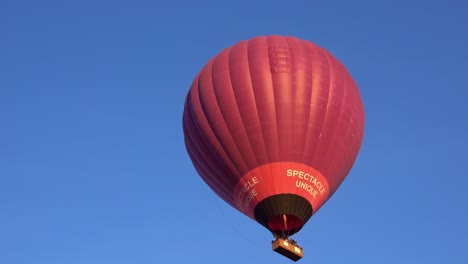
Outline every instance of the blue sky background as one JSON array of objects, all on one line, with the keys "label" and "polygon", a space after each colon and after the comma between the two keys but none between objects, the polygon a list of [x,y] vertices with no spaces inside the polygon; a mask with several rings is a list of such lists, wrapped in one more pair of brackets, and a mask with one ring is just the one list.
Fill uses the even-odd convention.
[{"label": "blue sky background", "polygon": [[229,45],[259,35],[291,35],[312,41],[330,51],[345,64],[359,85],[366,109],[366,122],[364,143],[354,168],[339,190],[295,238],[306,249],[302,263],[468,263],[468,176],[466,171],[468,142],[468,2],[464,0],[322,1],[243,1],[166,1],[116,0],[44,1],[2,0],[0,6],[0,262],[4,264],[243,263],[291,263],[287,259],[271,251],[271,236],[265,229],[222,202],[198,177],[185,151],[181,122],[184,99],[194,76],[210,58]]}]

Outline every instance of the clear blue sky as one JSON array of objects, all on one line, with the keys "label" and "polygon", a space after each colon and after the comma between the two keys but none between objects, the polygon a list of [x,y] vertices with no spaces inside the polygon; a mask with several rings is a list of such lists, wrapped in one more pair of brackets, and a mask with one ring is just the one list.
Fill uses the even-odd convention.
[{"label": "clear blue sky", "polygon": [[359,85],[366,109],[366,126],[363,146],[354,168],[339,190],[296,237],[305,250],[305,257],[300,263],[452,263],[468,263],[468,152],[468,4],[467,0],[319,1],[261,1],[247,0],[225,1],[115,0],[45,1],[3,0],[0,5],[0,263],[4,264],[257,263],[291,263],[287,259],[271,251],[271,235],[263,228],[219,200],[196,174],[185,151],[181,122],[184,98],[194,76],[210,58],[229,45],[259,35],[282,34],[308,39],[329,50],[347,66]]}]

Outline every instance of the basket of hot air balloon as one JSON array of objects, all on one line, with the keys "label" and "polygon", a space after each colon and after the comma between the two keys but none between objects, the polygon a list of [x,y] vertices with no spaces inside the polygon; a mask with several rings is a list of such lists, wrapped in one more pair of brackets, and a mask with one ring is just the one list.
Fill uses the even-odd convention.
[{"label": "basket of hot air balloon", "polygon": [[302,257],[302,248],[295,243],[288,242],[288,238],[302,229],[307,222],[336,191],[352,168],[362,143],[364,128],[364,109],[357,85],[342,63],[326,50],[308,41],[293,37],[275,36],[265,36],[243,41],[225,49],[209,61],[196,76],[186,98],[183,115],[184,140],[188,153],[197,172],[210,188],[226,202],[270,231],[275,239],[272,244],[273,250],[295,261]]}]

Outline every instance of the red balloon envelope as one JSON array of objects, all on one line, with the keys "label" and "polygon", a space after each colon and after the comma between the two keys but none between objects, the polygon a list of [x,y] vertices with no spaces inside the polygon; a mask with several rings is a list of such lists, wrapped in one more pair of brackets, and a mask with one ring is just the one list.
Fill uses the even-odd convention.
[{"label": "red balloon envelope", "polygon": [[293,37],[269,36],[255,38],[240,42],[226,49],[210,60],[195,78],[186,99],[183,117],[183,125],[186,147],[194,166],[201,177],[221,198],[244,214],[255,220],[277,236],[288,236],[299,231],[340,186],[352,167],[362,143],[364,122],[364,110],[357,86],[345,67],[327,51],[310,42]]}]

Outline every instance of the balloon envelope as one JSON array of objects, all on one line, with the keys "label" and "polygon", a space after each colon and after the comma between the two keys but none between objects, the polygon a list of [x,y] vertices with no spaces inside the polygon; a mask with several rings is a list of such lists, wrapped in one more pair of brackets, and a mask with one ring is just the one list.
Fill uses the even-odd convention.
[{"label": "balloon envelope", "polygon": [[186,98],[183,116],[183,125],[186,148],[195,168],[201,177],[217,195],[244,214],[258,222],[276,235],[290,235],[299,231],[310,218],[330,197],[337,189],[348,174],[354,163],[362,143],[364,124],[364,110],[357,86],[345,67],[326,50],[308,41],[292,37],[268,36],[242,41],[226,49],[210,60],[196,76]]}]

